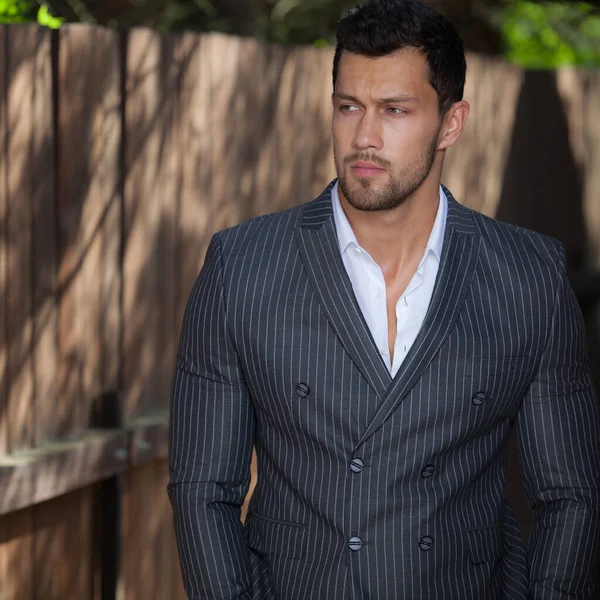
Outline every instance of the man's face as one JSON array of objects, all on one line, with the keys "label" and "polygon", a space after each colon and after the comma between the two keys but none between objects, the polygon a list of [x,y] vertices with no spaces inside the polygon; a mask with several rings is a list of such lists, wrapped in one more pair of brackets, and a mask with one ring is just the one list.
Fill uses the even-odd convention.
[{"label": "man's face", "polygon": [[425,57],[413,49],[405,49],[388,56],[373,58],[345,52],[341,56],[333,101],[333,134],[335,163],[341,190],[349,203],[356,209],[366,211],[389,210],[398,206],[420,186],[429,174],[435,159],[442,120],[438,108],[438,98],[428,79],[429,72]]}]

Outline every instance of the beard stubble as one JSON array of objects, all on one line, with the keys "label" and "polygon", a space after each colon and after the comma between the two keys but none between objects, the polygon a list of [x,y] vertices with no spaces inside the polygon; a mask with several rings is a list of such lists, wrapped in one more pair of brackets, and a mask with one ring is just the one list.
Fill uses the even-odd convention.
[{"label": "beard stubble", "polygon": [[[430,172],[436,156],[440,130],[438,130],[425,152],[417,156],[397,174],[392,174],[391,169],[393,165],[390,161],[366,152],[361,152],[345,157],[342,166],[334,150],[334,158],[340,187],[345,197],[351,206],[357,210],[373,212],[391,210],[399,206],[419,188]],[[372,181],[368,178],[354,178],[354,185],[347,173],[349,165],[359,160],[371,162],[387,170],[390,175],[390,182],[382,189],[373,189]]]}]

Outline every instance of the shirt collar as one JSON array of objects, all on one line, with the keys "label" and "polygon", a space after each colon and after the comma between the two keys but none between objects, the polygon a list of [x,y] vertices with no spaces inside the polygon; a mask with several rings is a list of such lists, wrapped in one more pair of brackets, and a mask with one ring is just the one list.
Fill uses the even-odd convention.
[{"label": "shirt collar", "polygon": [[[431,233],[429,237],[425,251],[419,267],[420,267],[430,252],[434,254],[439,262],[441,258],[448,208],[448,200],[441,186],[439,187],[439,206]],[[331,191],[331,196],[334,220],[340,251],[343,255],[348,246],[353,245],[360,248],[359,244],[342,207],[339,197],[338,188],[339,182],[336,182]]]}]

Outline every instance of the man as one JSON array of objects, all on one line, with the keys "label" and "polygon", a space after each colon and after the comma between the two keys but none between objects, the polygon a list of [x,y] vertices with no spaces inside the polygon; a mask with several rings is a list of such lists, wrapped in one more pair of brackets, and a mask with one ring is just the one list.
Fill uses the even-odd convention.
[{"label": "man", "polygon": [[[526,230],[504,225],[461,206],[440,183],[445,150],[459,139],[470,109],[463,96],[465,62],[462,43],[451,24],[419,0],[372,0],[342,16],[334,62],[333,131],[337,178],[318,199],[282,213],[264,216],[215,235],[186,310],[173,389],[169,488],[186,591],[191,599],[374,600],[589,599],[599,546],[600,430],[598,412],[587,363],[581,315],[565,274],[564,251],[558,242]],[[528,495],[536,514],[527,552],[505,494],[507,447],[513,425],[517,430]],[[244,527],[240,522],[240,507],[248,489],[252,445],[256,446],[259,477]]]}]

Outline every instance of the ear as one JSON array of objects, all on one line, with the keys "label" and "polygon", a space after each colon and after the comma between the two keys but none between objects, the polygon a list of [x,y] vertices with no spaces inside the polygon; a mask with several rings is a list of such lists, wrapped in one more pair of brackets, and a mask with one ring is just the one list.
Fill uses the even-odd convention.
[{"label": "ear", "polygon": [[451,146],[460,138],[470,111],[470,107],[467,101],[460,101],[452,105],[445,115],[443,120],[442,133],[438,147],[438,150],[446,149]]}]

